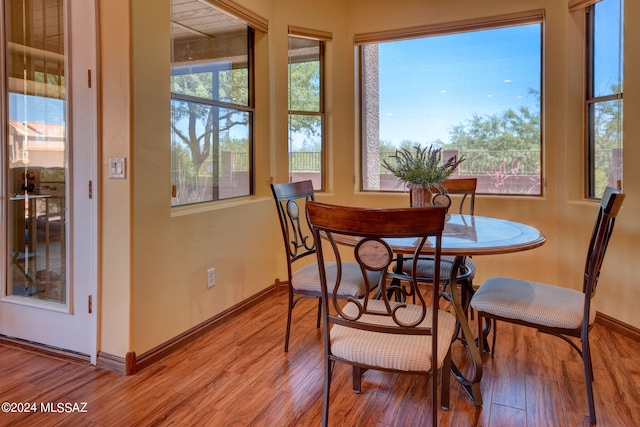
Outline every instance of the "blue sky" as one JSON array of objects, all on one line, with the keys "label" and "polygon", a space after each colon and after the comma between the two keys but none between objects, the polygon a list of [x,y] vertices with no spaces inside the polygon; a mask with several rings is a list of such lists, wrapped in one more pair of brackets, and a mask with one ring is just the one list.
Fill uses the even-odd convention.
[{"label": "blue sky", "polygon": [[619,37],[621,28],[619,24],[620,6],[618,0],[606,0],[596,4],[596,19],[595,26],[596,30],[595,45],[595,63],[602,66],[596,66],[595,71],[594,91],[596,96],[599,96],[611,94],[611,86],[620,83],[623,64],[619,59],[620,45],[621,37]]},{"label": "blue sky", "polygon": [[36,122],[54,124],[61,124],[65,122],[65,102],[59,99],[33,96],[23,96],[19,94],[10,93],[9,98],[9,120],[23,122],[27,116],[29,122]]},{"label": "blue sky", "polygon": [[529,94],[529,89],[540,91],[540,23],[522,26],[384,43],[379,45],[380,71],[380,139],[398,144],[405,139],[425,143],[439,139],[447,143],[450,128],[472,118],[473,114],[483,115],[500,113],[510,108],[525,106],[534,111],[540,110],[537,96]]}]

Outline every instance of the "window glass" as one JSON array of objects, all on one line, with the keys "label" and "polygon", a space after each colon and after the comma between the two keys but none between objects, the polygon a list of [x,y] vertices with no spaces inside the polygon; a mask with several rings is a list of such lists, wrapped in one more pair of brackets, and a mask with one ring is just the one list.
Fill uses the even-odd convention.
[{"label": "window glass", "polygon": [[291,182],[311,179],[315,190],[323,190],[323,140],[324,118],[322,90],[323,48],[323,41],[289,36],[289,43],[289,178]]},{"label": "window glass", "polygon": [[380,164],[385,160],[389,161],[397,148],[417,145],[442,147],[444,160],[454,155],[465,158],[453,177],[478,177],[478,193],[522,194],[541,195],[541,104],[542,22],[503,27],[362,45],[360,49],[361,61],[363,168],[363,190],[404,191],[404,186]]},{"label": "window glass", "polygon": [[588,122],[588,197],[600,199],[607,185],[622,189],[622,167],[623,145],[622,129],[623,107],[623,0],[604,0],[590,7],[587,12],[588,41],[587,45],[588,69],[587,100]]},{"label": "window glass", "polygon": [[599,97],[622,92],[622,28],[622,0],[604,0],[594,5],[593,48],[594,63],[593,68],[593,97]]},{"label": "window glass", "polygon": [[[5,210],[0,217],[7,237],[2,238],[4,262],[0,264],[6,272],[5,289],[0,291],[0,295],[17,296],[63,306],[69,304],[70,290],[66,273],[69,262],[67,248],[71,246],[67,240],[69,223],[67,189],[70,180],[68,158],[71,145],[69,114],[71,107],[69,68],[69,47],[67,38],[72,36],[67,27],[67,10],[60,1],[56,4],[40,0],[27,2],[12,0],[0,4],[0,21],[4,22],[0,30],[0,51],[4,70],[0,70],[0,95],[6,98],[6,108],[0,109],[0,122],[7,124],[0,138],[5,145],[1,169],[3,177],[0,193],[6,202]],[[76,95],[72,102],[80,101],[82,95]]]},{"label": "window glass", "polygon": [[243,22],[221,12],[204,2],[198,2],[197,20],[193,19],[194,11],[184,9],[176,2],[172,3],[171,135],[173,206],[212,201],[243,196],[252,194],[252,129],[253,115],[250,76],[252,30]]}]

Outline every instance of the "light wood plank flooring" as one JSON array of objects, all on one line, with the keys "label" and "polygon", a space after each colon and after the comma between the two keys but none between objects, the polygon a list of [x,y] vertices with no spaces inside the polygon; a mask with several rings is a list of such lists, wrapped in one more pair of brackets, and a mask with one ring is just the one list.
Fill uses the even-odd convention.
[{"label": "light wood plank flooring", "polygon": [[[296,306],[289,354],[283,352],[287,295],[281,291],[196,341],[132,376],[125,377],[96,368],[54,359],[0,345],[0,402],[36,402],[39,411],[42,403],[86,403],[86,413],[0,413],[0,426],[51,426],[55,425],[98,426],[319,426],[321,417],[323,370],[321,329],[315,329],[315,300],[304,301]],[[588,412],[581,360],[566,343],[524,328],[500,323],[496,356],[493,360],[487,355],[482,386],[485,405],[477,408],[453,380],[450,411],[440,411],[440,424],[446,426],[588,426]],[[428,380],[422,377],[370,371],[363,376],[363,392],[359,395],[352,393],[350,368],[336,364],[331,406],[331,425],[350,426],[430,426]],[[634,426],[640,424],[640,344],[596,325],[592,334],[598,426]],[[454,358],[462,365],[465,360],[464,348],[456,342]]]}]

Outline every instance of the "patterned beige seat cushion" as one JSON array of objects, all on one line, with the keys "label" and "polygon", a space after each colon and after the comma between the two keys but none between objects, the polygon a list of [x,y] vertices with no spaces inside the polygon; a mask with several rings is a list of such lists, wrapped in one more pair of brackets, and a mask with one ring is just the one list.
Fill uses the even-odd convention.
[{"label": "patterned beige seat cushion", "polygon": [[[336,356],[351,362],[370,366],[403,371],[430,371],[432,364],[432,337],[428,335],[421,336],[415,335],[386,334],[355,329],[334,324],[330,332],[332,354]],[[455,317],[449,313],[440,310],[438,320],[438,359],[437,368],[441,367],[449,349],[456,327]],[[406,323],[411,319],[417,319],[421,312],[421,307],[409,304],[406,309],[399,309],[399,318]],[[364,314],[359,321],[370,323],[386,325],[396,325],[391,318]],[[353,316],[357,313],[357,308],[354,303],[349,302],[344,309],[345,314]],[[384,302],[379,300],[369,300],[370,309],[382,311]],[[431,308],[427,308],[426,317],[421,326],[431,326]]]},{"label": "patterned beige seat cushion", "polygon": [[[366,288],[364,278],[358,263],[343,263],[342,280],[338,293],[340,295],[347,296],[362,297],[365,293]],[[292,286],[295,290],[302,291],[321,292],[319,272],[317,263],[311,263],[301,268],[293,273],[292,282]],[[335,262],[326,262],[326,268],[328,285],[335,284],[337,273],[337,266]],[[370,286],[377,286],[380,274],[368,272]]]},{"label": "patterned beige seat cushion", "polygon": [[[484,312],[505,318],[514,319],[536,324],[552,327],[573,329],[580,328],[582,324],[585,296],[583,292],[557,286],[524,280],[504,277],[495,277],[488,280],[480,287],[471,300],[471,307],[475,310]],[[592,325],[595,319],[596,310],[592,301],[589,321]]]},{"label": "patterned beige seat cushion", "polygon": [[[417,275],[423,277],[433,277],[435,272],[435,264],[433,259],[422,258],[417,261]],[[455,256],[441,256],[440,277],[443,279],[449,279],[451,275],[451,271],[455,260]],[[470,272],[469,276],[469,280],[474,278],[476,271],[476,265],[472,258],[466,256],[464,264]],[[412,261],[405,261],[402,266],[403,272],[410,275],[412,267]]]}]

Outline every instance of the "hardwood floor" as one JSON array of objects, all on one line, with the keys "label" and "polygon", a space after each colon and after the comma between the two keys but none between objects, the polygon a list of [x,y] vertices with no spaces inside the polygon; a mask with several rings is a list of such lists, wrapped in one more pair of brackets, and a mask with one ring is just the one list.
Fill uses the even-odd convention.
[{"label": "hardwood floor", "polygon": [[[0,426],[50,426],[54,425],[97,426],[207,425],[212,426],[319,426],[321,418],[323,372],[321,329],[315,329],[315,300],[302,301],[295,309],[289,354],[283,352],[286,311],[286,294],[281,291],[191,344],[132,376],[125,377],[93,367],[50,358],[0,345],[0,402],[36,403],[37,413],[0,413]],[[453,379],[450,411],[440,411],[440,426],[588,426],[588,408],[580,358],[565,342],[524,328],[500,323],[495,359],[486,356],[482,386],[484,407],[475,407]],[[354,426],[430,426],[428,380],[422,377],[369,371],[363,375],[363,393],[355,395],[351,387],[351,371],[347,366],[338,364],[332,384],[331,425]],[[635,426],[640,422],[640,343],[595,325],[592,336],[598,426]],[[55,409],[57,403],[79,404],[76,409],[87,412],[43,413],[41,407],[50,403]],[[456,342],[453,360],[464,363],[464,348]]]}]

